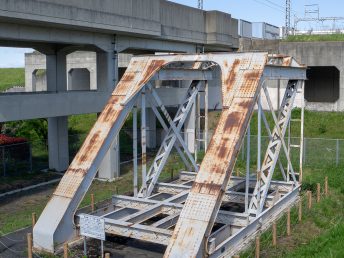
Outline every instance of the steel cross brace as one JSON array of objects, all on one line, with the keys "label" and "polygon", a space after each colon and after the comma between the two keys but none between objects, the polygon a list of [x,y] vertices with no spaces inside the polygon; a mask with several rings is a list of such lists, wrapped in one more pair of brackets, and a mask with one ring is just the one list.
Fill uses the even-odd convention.
[{"label": "steel cross brace", "polygon": [[[284,152],[286,156],[289,167],[293,181],[296,185],[297,181],[295,175],[295,174],[292,163],[290,159],[289,153],[284,139],[285,132],[282,138],[281,136],[281,141]],[[263,88],[266,96],[267,97],[267,101],[275,124],[276,126],[278,124],[276,115],[275,114],[273,110],[273,106],[267,89],[265,85]],[[296,92],[293,93],[295,93],[294,98],[292,105],[293,105],[297,93],[298,87],[299,86],[297,83],[296,88]],[[278,127],[276,128],[278,131],[279,135],[283,135],[282,134]],[[289,115],[288,122],[290,121],[291,113]],[[291,106],[291,111],[293,107],[294,106]],[[285,96],[286,98],[286,95]]]},{"label": "steel cross brace", "polygon": [[[139,197],[147,197],[151,195],[157,182],[162,170],[166,163],[169,155],[177,139],[183,125],[191,108],[194,103],[199,90],[200,85],[200,81],[193,81],[189,88],[185,99],[179,108],[175,117],[171,123],[167,134],[164,139],[154,160],[148,172],[147,177],[147,183],[148,187],[145,195],[144,190],[142,187],[140,191]],[[186,146],[182,140],[183,139],[179,139],[184,147]],[[191,153],[186,152],[190,159]],[[163,106],[161,102],[161,107]],[[196,167],[198,172],[197,165]]]},{"label": "steel cross brace", "polygon": [[[198,165],[189,151],[185,142],[181,136],[180,133],[176,127],[173,122],[173,120],[170,116],[167,110],[163,104],[159,96],[155,90],[151,85],[148,85],[149,90],[150,90],[149,94],[149,98],[148,100],[150,103],[152,107],[153,111],[161,124],[164,130],[168,133],[171,128],[176,136],[178,141],[182,146],[186,154],[191,162],[193,167],[196,172],[198,171]],[[185,157],[185,154],[183,153],[178,145],[174,145],[181,157],[187,167],[191,170],[191,167],[188,161]],[[163,113],[169,124],[170,128],[168,127],[165,122],[157,108],[159,106]],[[154,102],[158,103],[157,104],[156,106]]]},{"label": "steel cross brace", "polygon": [[[266,129],[268,133],[269,139],[270,142],[273,138],[271,130],[269,124],[265,115],[263,111],[262,113],[262,118]],[[280,170],[281,170],[282,175],[285,181],[287,181],[287,178],[282,164],[280,160],[280,158],[278,161]]]},{"label": "steel cross brace", "polygon": [[[284,136],[287,129],[290,116],[297,91],[298,83],[297,81],[291,80],[288,84],[281,106],[279,114],[278,122],[273,111],[273,106],[270,106],[271,102],[265,84],[263,88],[267,98],[268,103],[275,121],[275,127],[272,133],[272,138],[269,143],[262,166],[261,171],[258,172],[259,174],[257,183],[250,204],[249,213],[257,215],[262,212],[270,185],[275,167],[278,159],[281,148],[285,146],[284,141]],[[288,162],[291,160],[287,157]]]},{"label": "steel cross brace", "polygon": [[[148,100],[154,113],[158,119],[164,130],[167,134],[169,132],[169,128],[166,124],[164,120],[156,107],[151,94],[148,95]],[[187,168],[191,170],[191,167],[189,162],[186,158],[184,153],[180,148],[179,146],[175,144],[174,146],[182,159]],[[182,138],[178,136],[180,136],[178,133],[177,137],[178,141],[180,142],[183,147],[184,143],[184,142],[181,143]],[[172,122],[172,120],[169,115],[167,116],[165,115],[169,122]]]}]

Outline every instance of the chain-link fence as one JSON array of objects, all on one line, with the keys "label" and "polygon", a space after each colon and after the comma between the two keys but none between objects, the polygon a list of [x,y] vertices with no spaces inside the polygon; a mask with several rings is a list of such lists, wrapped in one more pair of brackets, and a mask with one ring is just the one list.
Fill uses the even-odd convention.
[{"label": "chain-link fence", "polygon": [[[8,145],[0,146],[0,163],[1,171],[0,176],[9,176],[34,171],[40,171],[49,167],[48,148],[48,141],[44,140]],[[308,138],[304,138],[303,167],[322,167],[332,165],[340,165],[344,160],[344,139]],[[122,164],[130,163],[133,157],[133,146],[132,140],[133,134],[132,129],[126,129],[121,131],[120,136],[120,160]],[[147,130],[147,138],[148,156],[154,156],[166,134],[163,130],[158,129],[153,131]],[[205,145],[205,133],[181,132],[182,137],[191,150],[193,149],[192,145],[195,145],[200,152],[199,158],[201,158]],[[74,135],[69,135],[69,152],[70,160],[73,159],[87,135],[85,134],[76,134]],[[254,167],[257,161],[257,153],[258,137],[255,135],[251,135],[250,160],[251,166]],[[300,148],[290,148],[290,155],[296,170],[298,169]],[[245,162],[247,153],[246,150],[247,137],[245,137],[238,158],[238,162]],[[261,156],[263,160],[269,141],[269,137],[261,136]],[[290,139],[290,144],[296,146],[300,144],[300,139],[296,137]],[[140,130],[138,130],[138,153],[141,153],[141,139]],[[281,149],[280,158],[283,164],[287,165],[286,156]],[[209,143],[213,133],[210,130],[207,137]]]}]

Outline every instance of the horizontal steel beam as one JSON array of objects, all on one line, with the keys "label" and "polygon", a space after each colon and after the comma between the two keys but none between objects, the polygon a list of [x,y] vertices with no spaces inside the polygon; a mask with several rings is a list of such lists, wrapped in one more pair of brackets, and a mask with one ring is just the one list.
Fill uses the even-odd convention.
[{"label": "horizontal steel beam", "polygon": [[[125,196],[113,196],[113,204],[117,207],[122,207],[141,210],[137,214],[141,221],[146,213],[146,219],[152,217],[152,213],[151,210],[155,210],[158,205],[161,208],[160,213],[170,215],[174,215],[178,213],[182,210],[183,206],[182,204],[174,203],[167,201],[158,201],[147,199],[138,198]],[[247,224],[247,215],[245,214],[234,212],[224,211],[220,210],[218,215],[217,222],[224,224],[230,224],[238,226],[243,226]],[[137,215],[135,213],[127,217],[125,217],[121,220],[126,221],[134,219]],[[184,195],[184,201],[187,197],[188,191],[179,194],[179,201],[182,201],[181,196]],[[112,212],[115,213],[116,211]],[[109,216],[109,214],[106,215]]]},{"label": "horizontal steel beam", "polygon": [[262,76],[266,79],[275,80],[279,79],[288,80],[307,80],[306,72],[307,68],[294,67],[290,67],[278,66],[266,65]]},{"label": "horizontal steel beam", "polygon": [[172,234],[172,231],[155,227],[137,224],[115,220],[109,219],[105,219],[105,232],[108,234],[133,238],[138,240],[150,242],[163,245],[168,245],[170,239]]},{"label": "horizontal steel beam", "polygon": [[205,70],[185,69],[180,69],[182,68],[177,69],[173,69],[167,68],[169,69],[163,69],[158,72],[153,78],[153,80],[171,80],[169,81],[178,80],[201,80],[199,81],[211,80],[213,79],[212,72],[213,71]]}]

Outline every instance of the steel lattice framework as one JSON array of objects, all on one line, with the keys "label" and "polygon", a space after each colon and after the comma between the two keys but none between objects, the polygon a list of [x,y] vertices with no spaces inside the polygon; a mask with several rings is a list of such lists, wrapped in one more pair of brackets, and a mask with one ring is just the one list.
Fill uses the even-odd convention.
[{"label": "steel lattice framework", "polygon": [[[266,229],[273,219],[280,216],[281,212],[297,200],[300,185],[296,178],[286,144],[284,140],[297,90],[303,87],[306,69],[289,56],[269,56],[265,53],[223,53],[216,54],[150,56],[133,58],[126,72],[113,93],[99,118],[70,166],[43,212],[34,229],[34,244],[36,248],[52,251],[56,245],[77,237],[75,228],[79,226],[78,214],[86,213],[87,209],[77,211],[78,206],[90,185],[112,141],[117,135],[129,113],[133,111],[133,140],[134,196],[113,196],[111,205],[92,212],[92,217],[104,221],[106,234],[134,238],[167,246],[165,257],[220,257],[233,255],[260,230]],[[207,110],[209,84],[214,78],[215,67],[222,70],[221,81],[217,83],[222,93],[222,112],[216,129],[200,165],[190,152],[181,134],[182,127],[193,106],[199,115],[201,95]],[[258,141],[258,172],[252,174],[250,167],[250,120],[256,104],[258,104],[259,124],[263,120],[270,137],[270,142],[260,170],[260,141]],[[192,81],[186,84],[185,96],[173,119],[159,96],[155,87],[154,80],[175,80]],[[145,116],[146,102],[149,103],[166,134],[152,164],[146,173],[147,160],[146,155],[146,120]],[[179,177],[168,183],[159,182],[160,175],[173,148],[177,150],[188,171],[180,171]],[[266,84],[267,80],[289,80],[284,98],[276,118]],[[245,178],[232,176],[232,172],[245,136],[247,134],[247,166]],[[142,187],[138,191],[137,132],[137,106],[141,108]],[[276,127],[271,131],[261,106],[261,93],[263,89]],[[272,177],[277,161],[284,175],[285,181],[273,181]],[[286,175],[279,157],[282,148],[287,158],[288,166]],[[204,119],[205,139],[207,139],[207,119]],[[257,134],[261,136],[261,125]],[[185,64],[193,64],[186,69]],[[194,123],[200,124],[198,117]],[[302,177],[301,167],[298,176]],[[248,191],[254,187],[254,193]]]}]

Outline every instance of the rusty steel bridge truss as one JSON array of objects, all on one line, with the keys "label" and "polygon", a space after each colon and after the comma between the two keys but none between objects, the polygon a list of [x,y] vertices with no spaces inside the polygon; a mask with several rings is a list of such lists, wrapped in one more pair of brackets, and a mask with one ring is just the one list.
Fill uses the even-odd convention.
[{"label": "rusty steel bridge truss", "polygon": [[[90,185],[112,141],[118,134],[129,113],[133,113],[133,167],[134,173],[133,196],[113,195],[111,204],[89,214],[105,220],[105,234],[132,238],[167,246],[164,257],[227,257],[238,253],[259,232],[269,227],[274,219],[280,216],[284,210],[297,201],[302,177],[303,113],[303,93],[306,76],[306,68],[290,57],[280,55],[270,56],[266,53],[231,53],[134,57],[126,72],[113,93],[99,118],[61,181],[34,228],[34,247],[54,252],[55,244],[59,244],[77,237],[78,215],[77,208]],[[203,97],[204,121],[204,135],[198,142],[202,141],[206,152],[201,164],[197,164],[197,155],[193,155],[189,150],[181,132],[192,107],[197,106],[196,128],[200,131],[200,101]],[[186,84],[186,95],[173,118],[168,111],[155,88],[155,80],[175,80],[190,81]],[[213,75],[217,66],[221,71],[222,112],[217,126],[208,146],[208,110],[209,82],[214,80]],[[145,111],[148,103],[167,134],[150,166],[147,166],[146,145],[146,116]],[[159,178],[173,149],[177,151],[185,165],[186,171],[179,172],[179,177],[168,183],[159,182]],[[291,116],[297,94],[301,94],[301,118],[293,120],[301,122],[300,144],[290,144],[290,128]],[[257,168],[254,172],[250,165],[251,139],[250,122],[255,106],[258,110]],[[267,86],[273,81],[286,80],[287,84],[284,96],[276,114]],[[239,151],[242,146],[246,145],[246,177],[239,177],[232,174]],[[141,107],[141,136],[142,164],[139,170],[138,161],[137,108]],[[262,121],[269,136],[270,140],[263,159],[261,155]],[[300,156],[296,172],[290,157],[291,147],[298,147]],[[278,166],[284,180],[272,180],[276,166]],[[275,125],[271,128],[265,113],[271,113]],[[267,102],[268,110],[263,111],[262,98]],[[141,171],[142,182],[137,182]],[[284,159],[287,163],[285,168],[283,164]]]}]

